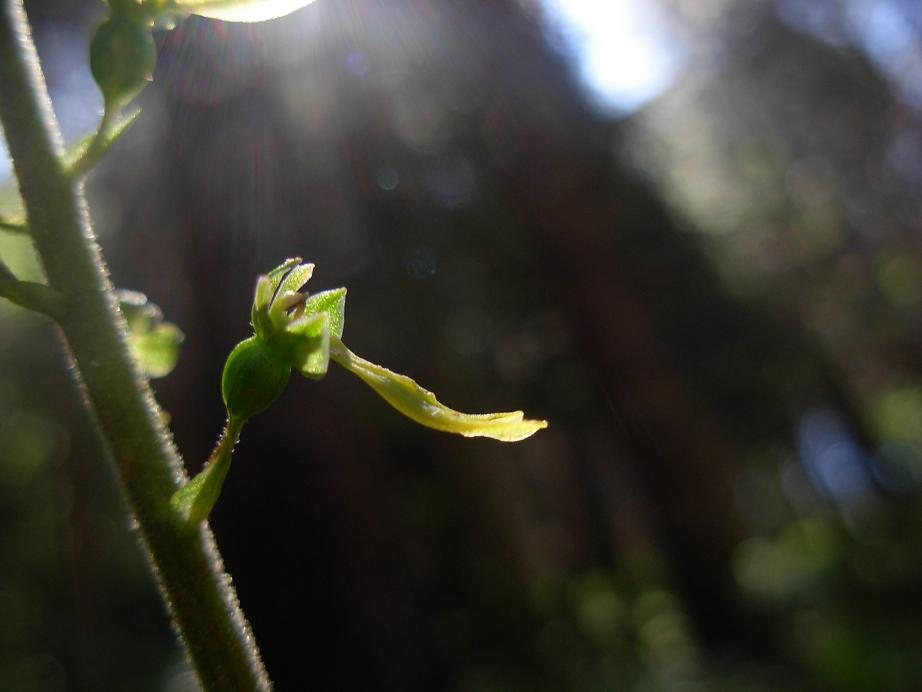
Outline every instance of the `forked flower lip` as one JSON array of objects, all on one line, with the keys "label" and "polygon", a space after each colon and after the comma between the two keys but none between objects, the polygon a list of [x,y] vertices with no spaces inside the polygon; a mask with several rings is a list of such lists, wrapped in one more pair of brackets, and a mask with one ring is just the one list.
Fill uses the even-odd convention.
[{"label": "forked flower lip", "polygon": [[548,421],[537,419],[526,419],[522,411],[475,414],[464,413],[450,408],[441,403],[432,392],[422,387],[409,377],[394,372],[364,359],[350,351],[335,335],[331,339],[330,358],[360,378],[390,405],[404,415],[423,426],[468,437],[485,437],[504,442],[515,442],[528,438],[540,430],[548,427]]}]

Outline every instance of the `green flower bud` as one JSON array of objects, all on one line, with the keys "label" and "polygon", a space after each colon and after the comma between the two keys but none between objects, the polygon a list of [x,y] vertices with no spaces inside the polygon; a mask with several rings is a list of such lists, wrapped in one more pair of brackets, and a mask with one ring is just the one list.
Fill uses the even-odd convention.
[{"label": "green flower bud", "polygon": [[176,325],[163,320],[163,314],[159,307],[150,301],[143,293],[121,289],[117,291],[119,302],[119,308],[125,318],[128,329],[128,340],[137,363],[143,372],[150,378],[163,377],[169,374],[174,368],[178,360],[180,347],[184,339],[183,333]]},{"label": "green flower bud", "polygon": [[136,96],[152,78],[157,56],[155,43],[150,30],[142,20],[116,13],[101,24],[92,39],[90,50],[90,63],[92,74],[104,97],[107,110],[116,110]]},{"label": "green flower bud", "polygon": [[222,394],[230,418],[242,422],[267,409],[284,391],[291,373],[291,365],[284,360],[263,341],[255,336],[238,343],[226,360],[222,379]]}]

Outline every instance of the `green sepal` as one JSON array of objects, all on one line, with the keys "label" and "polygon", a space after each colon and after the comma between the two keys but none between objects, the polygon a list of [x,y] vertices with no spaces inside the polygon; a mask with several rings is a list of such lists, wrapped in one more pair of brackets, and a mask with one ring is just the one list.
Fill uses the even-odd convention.
[{"label": "green sepal", "polygon": [[253,304],[251,311],[251,325],[258,336],[265,338],[272,332],[272,324],[269,315],[269,307],[272,297],[273,291],[269,277],[264,275],[258,277]]},{"label": "green sepal", "polygon": [[268,408],[283,392],[290,377],[291,365],[266,343],[255,335],[239,343],[232,351],[226,361],[222,377],[222,394],[229,416],[235,420],[245,421]]},{"label": "green sepal", "polygon": [[270,302],[286,275],[290,272],[292,268],[300,264],[302,260],[300,257],[288,259],[277,267],[265,274],[269,280],[271,288],[271,294],[269,297]]},{"label": "green sepal", "polygon": [[309,281],[312,276],[315,265],[311,263],[306,264],[298,264],[292,268],[283,278],[279,284],[276,291],[276,295],[279,296],[286,292],[297,292]]},{"label": "green sepal", "polygon": [[316,379],[322,378],[327,373],[330,357],[330,322],[327,313],[320,313],[311,315],[306,315],[293,321],[285,328],[286,336],[291,339],[290,362],[293,368],[300,372],[304,376]]},{"label": "green sepal", "polygon": [[304,308],[305,315],[325,313],[329,316],[329,329],[332,335],[341,338],[344,330],[345,313],[345,302],[347,291],[346,287],[323,291],[312,295],[305,301]]},{"label": "green sepal", "polygon": [[352,353],[339,339],[334,337],[331,341],[331,358],[336,362],[363,380],[389,404],[407,417],[424,426],[469,437],[481,436],[509,442],[522,440],[547,427],[547,421],[526,419],[522,411],[482,414],[467,414],[449,408],[439,402],[433,393],[423,388],[410,378],[368,361]]}]

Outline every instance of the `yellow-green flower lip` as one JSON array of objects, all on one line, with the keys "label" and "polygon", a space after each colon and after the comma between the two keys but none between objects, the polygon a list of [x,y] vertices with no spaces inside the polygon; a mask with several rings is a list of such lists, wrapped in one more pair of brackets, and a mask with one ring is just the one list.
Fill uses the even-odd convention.
[{"label": "yellow-green flower lip", "polygon": [[485,437],[506,442],[520,441],[547,427],[547,420],[526,419],[522,411],[476,414],[463,413],[452,409],[439,402],[433,393],[423,388],[410,378],[354,355],[338,338],[332,337],[330,347],[330,358],[359,377],[393,407],[412,420],[427,427],[468,437]]}]

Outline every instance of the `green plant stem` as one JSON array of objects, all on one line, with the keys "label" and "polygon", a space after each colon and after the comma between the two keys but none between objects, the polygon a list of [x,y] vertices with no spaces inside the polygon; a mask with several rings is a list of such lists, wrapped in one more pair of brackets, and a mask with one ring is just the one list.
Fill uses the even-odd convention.
[{"label": "green plant stem", "polygon": [[70,179],[62,162],[63,144],[20,0],[3,0],[0,23],[0,117],[36,248],[52,289],[66,297],[67,309],[59,323],[99,427],[114,458],[123,491],[134,517],[159,585],[193,667],[206,690],[267,690],[270,685],[248,626],[241,611],[211,534],[205,523],[196,531],[182,530],[168,500],[185,479],[182,463],[161,418],[149,387],[134,365],[125,336],[125,326],[93,232],[81,184]]},{"label": "green plant stem", "polygon": [[96,133],[92,137],[88,146],[82,154],[70,168],[70,173],[72,177],[79,177],[83,175],[96,165],[104,154],[107,148],[104,145],[113,120],[113,115],[110,109],[106,106]]},{"label": "green plant stem", "polygon": [[62,294],[40,283],[18,280],[9,268],[0,259],[0,295],[6,298],[12,302],[28,309],[42,313],[57,320],[62,318],[66,309],[66,304]]},{"label": "green plant stem", "polygon": [[15,234],[27,235],[29,232],[28,226],[23,222],[11,220],[7,218],[0,216],[0,230]]}]

